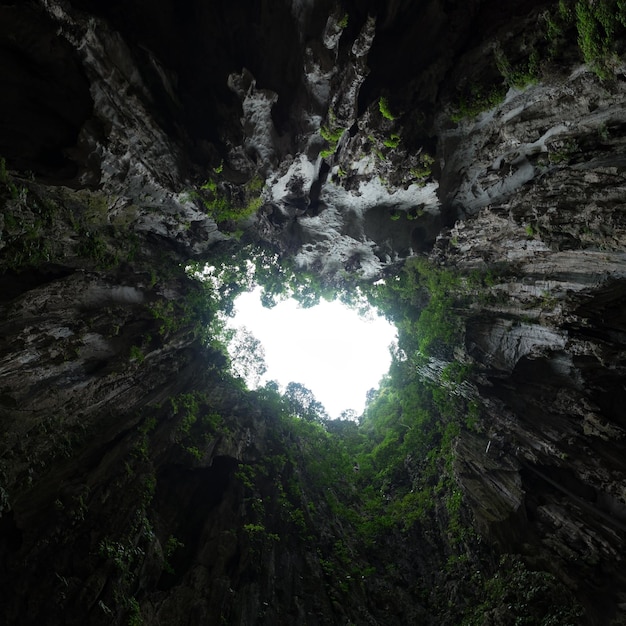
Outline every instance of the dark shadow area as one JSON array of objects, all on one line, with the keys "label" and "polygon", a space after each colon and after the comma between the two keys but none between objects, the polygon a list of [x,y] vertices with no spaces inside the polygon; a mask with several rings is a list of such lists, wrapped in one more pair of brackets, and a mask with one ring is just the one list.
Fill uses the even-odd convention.
[{"label": "dark shadow area", "polygon": [[212,512],[219,506],[231,482],[232,476],[237,466],[237,461],[231,457],[218,457],[214,459],[211,467],[192,469],[175,466],[164,467],[158,476],[155,503],[156,508],[161,511],[163,519],[167,520],[167,527],[174,529],[172,535],[178,538],[184,538],[184,544],[168,555],[168,571],[163,572],[157,586],[161,590],[167,590],[179,583],[182,577],[192,566],[198,553],[203,552],[199,543],[206,525],[210,523]]},{"label": "dark shadow area", "polygon": [[62,38],[57,35],[57,26],[37,7],[24,3],[0,7],[0,82],[2,89],[0,100],[0,156],[6,158],[9,167],[32,172],[50,180],[67,180],[76,176],[78,168],[65,151],[75,145],[81,128],[92,113],[92,100],[88,81],[72,47]]},{"label": "dark shadow area", "polygon": [[46,267],[42,267],[28,271],[18,272],[11,270],[5,272],[0,279],[0,303],[7,303],[27,292],[38,287],[66,277],[72,274],[74,270],[69,268],[51,264]]}]

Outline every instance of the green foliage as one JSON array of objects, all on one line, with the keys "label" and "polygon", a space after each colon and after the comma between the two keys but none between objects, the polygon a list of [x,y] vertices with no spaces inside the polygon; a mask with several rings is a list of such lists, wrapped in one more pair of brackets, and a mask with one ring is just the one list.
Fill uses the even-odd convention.
[{"label": "green foliage", "polygon": [[[420,528],[444,527],[451,565],[463,567],[467,543],[472,541],[463,494],[453,477],[454,442],[463,428],[476,428],[480,417],[479,407],[454,391],[472,374],[466,364],[451,363],[443,370],[440,386],[423,378],[419,369],[426,361],[421,349],[447,355],[462,336],[461,308],[493,279],[482,274],[466,276],[419,260],[411,260],[398,277],[371,288],[370,300],[399,326],[400,336],[389,375],[383,380],[379,390],[370,394],[369,404],[359,423],[329,420],[309,389],[293,382],[283,395],[272,382],[245,397],[254,399],[254,412],[266,417],[267,436],[265,453],[254,462],[240,463],[234,478],[243,495],[245,518],[239,530],[254,567],[261,567],[271,552],[292,546],[314,547],[329,596],[335,599],[356,591],[379,564],[369,559],[375,553],[382,559],[387,541],[421,532]],[[204,401],[180,397],[171,405],[181,429],[177,436],[187,448],[204,449],[199,436]],[[283,290],[297,290],[303,299],[312,299],[317,288],[315,282],[292,282],[288,269],[280,268]],[[276,259],[269,254],[257,262],[271,279]]]},{"label": "green foliage", "polygon": [[543,15],[545,26],[545,37],[548,44],[548,58],[552,59],[556,57],[567,43],[568,37],[568,33],[574,23],[574,15],[573,4],[571,0],[559,0],[557,8],[553,10],[546,11]]},{"label": "green foliage", "polygon": [[323,125],[320,129],[320,133],[323,138],[331,144],[335,144],[336,145],[343,135],[346,130],[338,126],[332,129]]},{"label": "green foliage", "polygon": [[203,399],[201,395],[196,393],[189,393],[170,398],[170,403],[174,415],[182,417],[179,427],[179,431],[185,434],[189,433],[192,426],[197,422],[199,414],[199,403]]},{"label": "green foliage", "polygon": [[470,84],[461,95],[451,115],[452,121],[457,122],[493,108],[502,101],[509,87],[522,88],[539,80],[542,73],[542,61],[556,59],[566,50],[574,36],[583,59],[603,80],[610,77],[620,45],[626,35],[626,0],[559,0],[554,8],[543,13],[538,28],[544,31],[546,45],[535,44],[526,50],[527,58],[512,63],[499,45],[494,48],[494,63],[505,82],[501,85],[482,83],[480,79]]},{"label": "green foliage", "polygon": [[246,384],[251,388],[258,386],[261,378],[268,368],[265,362],[265,354],[263,346],[259,340],[244,327],[236,330],[229,342],[228,348],[231,359],[231,371],[240,378],[246,381]]},{"label": "green foliage", "polygon": [[[154,540],[154,533],[148,517],[148,508],[153,499],[156,488],[156,477],[147,455],[136,454],[136,447],[147,447],[147,435],[156,426],[156,415],[149,414],[140,419],[141,426],[138,430],[135,447],[125,464],[126,471],[120,474],[120,486],[125,483],[126,489],[121,489],[119,496],[123,500],[118,507],[110,508],[110,515],[105,519],[100,518],[96,524],[92,522],[92,536],[99,531],[103,533],[95,541],[93,552],[107,562],[108,594],[112,594],[118,614],[125,612],[130,623],[141,623],[139,606],[131,594],[142,568],[152,552],[150,543]],[[108,526],[109,532],[104,531]]]},{"label": "green foliage", "polygon": [[470,431],[479,431],[479,421],[481,413],[480,405],[477,401],[473,400],[468,403],[465,420],[465,427]]},{"label": "green foliage", "polygon": [[224,310],[232,310],[234,299],[244,288],[235,284],[223,285],[219,286],[207,280],[192,278],[194,269],[188,265],[187,272],[189,277],[181,278],[185,284],[185,297],[179,299],[161,298],[151,303],[148,307],[149,312],[159,323],[158,333],[164,338],[179,333],[190,333],[203,343],[226,355],[226,346],[220,339],[224,323],[223,318],[217,314]]},{"label": "green foliage", "polygon": [[144,622],[141,616],[141,611],[140,606],[136,598],[132,597],[127,600],[128,617],[127,624],[129,626],[141,626]]},{"label": "green foliage", "polygon": [[247,203],[243,211],[242,210],[243,217],[247,217],[257,212],[259,208],[263,205],[263,200],[262,193],[265,182],[261,177],[257,175],[248,182],[245,187],[245,191],[247,199]]},{"label": "green foliage", "polygon": [[412,176],[419,181],[423,181],[431,176],[432,172],[432,167],[435,161],[434,157],[429,154],[425,152],[421,152],[419,156],[419,165],[416,167],[410,170]]},{"label": "green foliage", "polygon": [[451,115],[452,121],[458,122],[464,119],[469,119],[474,117],[481,113],[494,108],[503,101],[508,87],[501,85],[485,86],[477,83],[473,83],[460,98],[456,106]]},{"label": "green foliage", "polygon": [[27,227],[22,238],[13,239],[8,250],[3,250],[6,267],[13,269],[17,269],[27,266],[35,267],[51,261],[55,257],[50,243],[36,227]]},{"label": "green foliage", "polygon": [[[263,203],[262,193],[264,182],[258,175],[242,186],[229,185],[224,181],[219,181],[215,178],[210,178],[196,190],[189,192],[189,197],[198,200],[204,207],[207,213],[211,217],[225,230],[236,231],[239,224],[256,213]],[[222,166],[213,170],[218,176],[222,171]]]},{"label": "green foliage", "polygon": [[602,142],[608,142],[610,137],[610,132],[608,127],[606,123],[602,123],[598,128],[598,136]]},{"label": "green foliage", "polygon": [[339,293],[336,288],[324,285],[317,274],[295,267],[292,261],[280,257],[270,250],[250,245],[240,247],[236,252],[214,260],[210,267],[192,263],[188,267],[188,274],[200,280],[207,281],[212,287],[220,303],[220,311],[229,316],[232,312],[232,302],[241,292],[251,290],[256,284],[262,288],[262,303],[269,309],[279,301],[288,298],[294,298],[304,307],[314,306],[322,298],[332,300]]},{"label": "green foliage", "polygon": [[462,364],[457,361],[453,361],[444,367],[445,368],[441,371],[440,380],[445,383],[459,384],[468,379],[472,368],[469,364]]},{"label": "green foliage", "polygon": [[[503,101],[507,91],[510,87],[523,88],[538,81],[541,76],[542,68],[540,50],[534,46],[529,47],[524,56],[513,63],[499,44],[494,47],[494,63],[495,67],[503,79],[503,83],[498,83],[492,78],[485,78],[477,77],[464,88],[451,112],[451,120],[457,122],[474,117],[483,112],[491,110]],[[555,40],[561,36],[563,29],[560,18],[556,21],[551,17],[553,13],[547,12],[544,16],[547,30]]]},{"label": "green foliage", "polygon": [[219,435],[227,435],[229,431],[220,413],[216,412],[211,406],[206,395],[196,392],[184,394],[180,394],[169,399],[171,414],[177,420],[176,441],[182,448],[196,460],[201,460],[208,447]]},{"label": "green foliage", "polygon": [[284,396],[290,414],[305,420],[314,421],[321,421],[329,418],[324,407],[315,397],[312,391],[300,383],[294,382],[290,382],[287,386]]},{"label": "green foliage", "polygon": [[[228,380],[226,354],[214,373],[216,398],[226,389],[242,412],[227,419],[250,415],[263,420],[267,431],[263,452],[254,463],[240,464],[233,479],[244,498],[245,520],[234,530],[259,568],[267,561],[268,552],[288,544],[307,547],[317,557],[332,599],[359,589],[381,566],[366,559],[364,548],[381,557],[389,538],[414,534],[423,526],[444,525],[449,548],[459,552],[469,536],[463,493],[453,479],[452,465],[454,442],[463,428],[477,428],[481,408],[453,391],[471,374],[465,365],[454,363],[443,369],[441,386],[423,379],[418,371],[427,354],[449,356],[464,333],[460,311],[487,282],[487,277],[470,277],[416,259],[408,262],[398,277],[371,288],[370,300],[398,325],[400,338],[389,374],[373,394],[359,425],[347,420],[330,422],[322,405],[303,384],[291,383],[283,395],[271,384],[248,394]],[[216,401],[196,392],[172,396],[160,409],[137,416],[135,431],[130,432],[132,447],[120,474],[138,510],[132,520],[115,521],[121,532],[95,538],[93,555],[104,560],[118,606],[132,625],[141,623],[141,608],[134,597],[141,572],[149,571],[155,539],[149,523],[150,504],[158,487],[153,461],[165,436],[172,436],[178,447],[178,462],[194,466],[193,459],[205,459],[217,438],[229,440],[231,434]],[[231,312],[234,298],[256,280],[264,286],[266,304],[291,294],[307,306],[338,292],[324,285],[313,272],[301,272],[270,251],[241,246],[236,254],[225,247],[208,265],[190,264],[167,275],[143,272],[152,287],[146,298],[152,319],[142,319],[157,328],[162,340],[187,345],[190,335],[205,347],[223,351],[223,315]],[[110,231],[86,228],[77,209],[75,232],[85,234],[78,253],[103,266],[113,261]],[[170,573],[183,543],[171,534],[163,545],[163,569]],[[201,192],[218,206],[221,198],[233,199],[233,191],[215,178]],[[142,363],[149,339],[128,348],[129,359]],[[5,213],[5,227],[16,233],[23,227],[16,212]],[[416,179],[429,177],[433,159],[424,153]],[[243,196],[259,198],[264,182],[251,180]],[[82,495],[77,498],[76,523],[90,514]],[[106,214],[108,199],[100,197],[89,210]],[[44,228],[33,225],[33,240],[44,240]],[[241,219],[242,211],[222,214],[220,220]],[[0,162],[0,182],[6,185],[9,175]],[[341,134],[328,132],[329,141],[339,141]],[[256,353],[257,345],[250,342],[244,349]],[[63,513],[63,503],[59,501],[56,514]],[[186,297],[171,297],[170,290]]]},{"label": "green foliage", "polygon": [[485,301],[489,298],[489,286],[494,278],[489,274],[473,273],[462,275],[452,270],[434,265],[422,258],[413,258],[408,261],[399,274],[378,285],[368,293],[370,303],[384,313],[398,328],[400,341],[403,351],[408,354],[421,353],[425,355],[449,356],[453,347],[461,340],[463,333],[463,324],[460,312],[466,308],[471,301],[478,299]]},{"label": "green foliage", "polygon": [[117,264],[117,260],[114,254],[110,251],[104,238],[100,235],[87,231],[80,232],[81,238],[79,244],[76,249],[77,255],[89,258],[93,260],[98,268],[103,269],[111,269]]},{"label": "green foliage", "polygon": [[0,269],[18,270],[27,267],[36,267],[55,260],[67,253],[62,244],[49,236],[47,232],[56,216],[57,208],[53,202],[42,198],[37,194],[31,192],[30,182],[17,183],[15,178],[7,171],[5,159],[0,158],[0,205],[2,206],[1,235],[4,245],[0,259]]},{"label": "green foliage", "polygon": [[[280,541],[280,536],[275,533],[269,532],[263,524],[257,523],[244,525],[243,529],[248,539],[252,556],[256,559],[262,558],[272,547],[272,544]],[[260,563],[256,563],[256,567],[259,567]]]},{"label": "green foliage", "polygon": [[[320,156],[323,158],[327,158],[331,156],[335,153],[337,146],[345,131],[344,128],[337,126],[332,127],[322,126],[320,129],[320,134],[326,141],[329,147],[320,152]],[[331,122],[334,118],[331,114]]]},{"label": "green foliage", "polygon": [[552,626],[575,626],[583,615],[583,610],[569,591],[548,572],[530,570],[517,555],[504,554],[501,558],[498,569],[493,576],[484,580],[483,585],[484,602],[468,611],[463,622],[463,626],[479,626],[483,624],[486,617],[492,615],[497,617],[499,623],[515,624],[517,626],[529,625]]},{"label": "green foliage", "polygon": [[399,134],[393,133],[392,133],[389,138],[388,138],[383,141],[384,146],[389,148],[394,149],[399,145],[401,139]]},{"label": "green foliage", "polygon": [[362,420],[361,428],[364,436],[355,452],[357,457],[359,470],[355,478],[362,502],[360,516],[353,520],[361,540],[369,544],[395,529],[408,533],[415,524],[423,523],[436,510],[438,501],[446,500],[451,534],[455,537],[466,537],[461,520],[461,494],[451,476],[452,442],[459,432],[458,417],[464,410],[464,401],[457,398],[454,412],[448,417],[438,411],[435,398],[436,387],[422,379],[404,361],[395,363],[389,376],[383,381],[379,390],[371,399]]},{"label": "green foliage", "polygon": [[341,440],[349,458],[357,460],[353,470],[346,475],[360,497],[350,505],[335,490],[326,497],[332,512],[353,528],[360,542],[372,548],[393,533],[412,533],[417,525],[432,523],[434,516],[447,521],[447,535],[450,549],[462,551],[452,559],[461,563],[463,546],[474,537],[464,518],[463,493],[456,484],[453,471],[454,443],[463,428],[478,429],[480,406],[456,391],[471,375],[471,366],[452,361],[442,370],[438,384],[423,377],[419,369],[428,363],[427,354],[450,357],[454,348],[462,338],[463,324],[459,311],[493,283],[493,276],[481,273],[463,275],[420,259],[410,259],[398,275],[372,287],[368,294],[371,303],[397,325],[399,337],[389,374],[381,381],[379,389],[372,392],[358,429],[353,432],[332,430],[333,434],[345,433]]},{"label": "green foliage", "polygon": [[387,97],[381,96],[378,103],[379,110],[382,116],[387,120],[394,121],[396,118],[392,113],[390,109]]},{"label": "green foliage", "polygon": [[109,560],[114,564],[116,568],[122,572],[128,572],[134,560],[144,555],[143,551],[137,547],[128,546],[127,544],[107,538],[104,538],[99,545],[99,554],[103,557]]},{"label": "green foliage", "polygon": [[118,267],[122,261],[133,262],[139,251],[139,238],[128,226],[129,215],[134,215],[132,208],[122,215],[126,217],[112,216],[109,209],[114,199],[97,191],[73,190],[63,187],[53,188],[41,186],[33,180],[18,179],[7,172],[5,167],[0,173],[5,185],[0,184],[0,202],[3,198],[4,221],[2,237],[5,243],[0,267],[16,270],[52,263],[76,266],[77,262],[85,268],[107,271]]},{"label": "green foliage", "polygon": [[512,66],[502,49],[499,46],[494,49],[494,57],[498,70],[509,87],[523,88],[529,84],[535,83],[538,80],[540,72],[540,63],[539,52],[535,49],[532,50],[526,61],[515,66]]},{"label": "green foliage", "polygon": [[184,543],[179,540],[174,536],[170,535],[167,540],[164,547],[163,552],[164,561],[163,566],[166,572],[171,574],[175,574],[174,569],[170,563],[171,558],[177,550],[184,547]]},{"label": "green foliage", "polygon": [[[262,287],[261,299],[264,306],[271,307],[279,300],[289,297],[296,299],[303,307],[313,306],[323,297],[332,300],[338,293],[337,288],[323,285],[316,273],[298,270],[289,261],[283,261],[269,250],[247,245],[239,248],[234,252],[226,251],[210,264],[190,263],[185,268],[186,273],[193,281],[184,299],[160,299],[152,303],[149,308],[153,317],[159,321],[159,333],[163,336],[184,332],[192,332],[230,364],[231,372],[242,385],[256,386],[265,370],[263,350],[258,341],[246,330],[234,331],[226,327],[226,317],[232,314],[234,302],[237,296],[257,284]],[[346,300],[355,297],[344,292]]]},{"label": "green foliage", "polygon": [[555,164],[565,164],[569,162],[579,148],[577,141],[574,139],[570,139],[559,143],[558,147],[555,145],[550,146],[550,150],[548,156],[550,163]]},{"label": "green foliage", "polygon": [[618,43],[626,34],[626,1],[618,0],[559,0],[558,8],[544,13],[546,37],[549,47],[548,58],[555,58],[568,41],[570,31],[575,34],[580,52],[584,61],[593,69],[600,78],[605,79],[610,77],[614,57],[618,50]]},{"label": "green foliage", "polygon": [[[151,313],[160,323],[159,332],[163,335],[174,333],[192,327],[195,333],[217,350],[222,352],[231,364],[231,372],[254,388],[265,371],[264,356],[259,343],[248,331],[233,331],[225,328],[226,318],[232,314],[234,301],[240,293],[250,290],[256,285],[261,286],[261,302],[269,309],[282,299],[293,298],[304,307],[314,306],[322,297],[332,301],[340,292],[336,287],[324,285],[318,275],[312,272],[297,269],[291,261],[282,259],[270,250],[246,244],[233,252],[228,251],[213,260],[211,264],[189,263],[185,269],[187,274],[197,285],[190,290],[185,300],[177,301],[157,301],[151,305]],[[351,294],[343,292],[345,298],[350,300]]]},{"label": "green foliage", "polygon": [[455,313],[455,306],[468,294],[468,289],[461,277],[450,270],[433,266],[423,259],[414,258],[408,261],[400,275],[388,281],[370,293],[371,303],[384,313],[397,324],[402,341],[409,341],[412,350],[418,350],[425,354],[438,353],[460,340],[462,329],[460,318]]},{"label": "green foliage", "polygon": [[608,63],[610,55],[614,52],[616,35],[620,30],[623,35],[623,27],[626,21],[626,4],[615,0],[598,0],[594,2],[587,0],[579,0],[575,6],[576,25],[578,34],[578,44],[585,62],[592,66],[600,77],[605,78],[609,76]]},{"label": "green foliage", "polygon": [[245,284],[250,290],[254,284],[259,285],[262,289],[261,300],[264,306],[271,308],[279,301],[289,298],[293,298],[303,307],[307,308],[316,305],[323,298],[331,301],[337,296],[349,297],[347,293],[339,291],[336,287],[325,285],[316,273],[295,267],[292,261],[281,258],[276,254],[264,249],[247,246],[242,252],[246,268],[249,272],[247,282],[245,277],[238,278],[238,284]]},{"label": "green foliage", "polygon": [[137,363],[142,363],[144,360],[144,355],[142,350],[140,346],[133,345],[130,349],[130,359],[139,362]]}]

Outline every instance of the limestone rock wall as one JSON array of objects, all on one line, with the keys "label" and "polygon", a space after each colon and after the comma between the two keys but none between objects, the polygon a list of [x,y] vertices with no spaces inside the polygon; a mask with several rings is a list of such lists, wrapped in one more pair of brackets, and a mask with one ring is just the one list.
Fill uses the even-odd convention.
[{"label": "limestone rock wall", "polygon": [[[612,79],[602,81],[568,49],[561,66],[549,68],[540,82],[509,90],[503,102],[482,114],[451,122],[456,92],[473,76],[494,73],[493,53],[496,43],[512,51],[535,42],[545,2],[468,2],[457,8],[445,2],[361,2],[189,3],[184,11],[174,2],[43,1],[0,4],[0,70],[6,95],[0,99],[0,150],[9,170],[0,172],[2,270],[0,304],[0,603],[3,622],[69,624],[174,623],[453,623],[458,615],[449,605],[428,606],[418,591],[425,582],[461,606],[470,565],[455,572],[443,568],[447,541],[436,521],[375,549],[379,569],[385,552],[396,555],[398,568],[368,582],[350,581],[348,597],[340,596],[316,544],[293,537],[275,546],[270,535],[294,530],[280,519],[276,476],[261,480],[259,489],[272,505],[262,552],[253,537],[260,531],[238,467],[281,455],[269,408],[242,393],[220,375],[224,357],[198,338],[204,315],[184,304],[199,288],[184,272],[185,263],[258,240],[332,284],[393,273],[401,260],[418,254],[461,272],[491,272],[489,288],[460,312],[466,332],[455,358],[474,366],[467,388],[481,403],[480,421],[456,441],[454,471],[469,507],[463,512],[481,535],[484,563],[496,561],[498,552],[518,552],[533,568],[551,570],[586,606],[585,623],[623,622],[626,587],[622,557],[626,517],[624,450],[625,277],[624,174],[625,89],[622,62],[615,60]],[[220,169],[220,185],[232,193],[257,177],[264,180],[259,211],[237,227],[221,224],[193,193]],[[341,536],[341,522],[326,509],[318,540]],[[316,485],[303,481],[312,500]]]},{"label": "limestone rock wall", "polygon": [[441,186],[449,190],[443,199],[467,217],[441,235],[431,255],[437,262],[465,271],[490,269],[495,272],[490,301],[475,302],[462,314],[466,320],[465,355],[478,367],[474,381],[483,400],[486,419],[479,437],[466,435],[459,441],[457,468],[479,522],[501,545],[517,545],[524,553],[531,535],[541,548],[528,550],[537,562],[544,561],[570,581],[584,571],[585,584],[577,591],[594,604],[601,597],[614,604],[623,604],[621,541],[625,529],[624,468],[621,457],[625,434],[622,414],[624,335],[624,182],[621,148],[623,141],[623,82],[605,85],[583,68],[578,68],[556,85],[529,87],[522,93],[510,91],[505,102],[492,112],[443,135],[440,145],[443,161]]}]

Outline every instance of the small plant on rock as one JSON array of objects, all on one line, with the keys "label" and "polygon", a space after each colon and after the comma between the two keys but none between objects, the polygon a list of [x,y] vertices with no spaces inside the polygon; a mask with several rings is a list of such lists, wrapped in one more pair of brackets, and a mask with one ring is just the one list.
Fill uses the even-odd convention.
[{"label": "small plant on rock", "polygon": [[396,119],[396,118],[392,113],[389,107],[388,100],[385,96],[381,96],[379,100],[379,110],[382,116],[386,119],[392,121]]}]

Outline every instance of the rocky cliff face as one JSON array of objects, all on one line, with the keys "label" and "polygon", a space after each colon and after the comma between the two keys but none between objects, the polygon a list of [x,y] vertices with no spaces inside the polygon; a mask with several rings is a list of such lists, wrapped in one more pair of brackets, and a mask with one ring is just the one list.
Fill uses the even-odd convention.
[{"label": "rocky cliff face", "polygon": [[[621,576],[620,540],[624,530],[623,466],[616,460],[623,445],[624,424],[619,407],[623,391],[623,324],[621,317],[624,278],[622,189],[620,156],[622,108],[619,85],[608,91],[579,69],[557,85],[529,88],[523,94],[511,93],[495,112],[466,129],[460,143],[448,136],[455,147],[447,163],[459,183],[448,200],[471,217],[458,222],[437,244],[434,253],[443,263],[466,269],[496,268],[500,274],[491,288],[493,303],[469,307],[464,351],[481,366],[476,383],[489,415],[480,438],[461,436],[457,470],[480,523],[492,528],[498,542],[526,544],[529,534],[543,546],[542,553],[566,580],[585,571],[594,597],[612,596]],[[541,122],[533,112],[541,100]]]},{"label": "rocky cliff face", "polygon": [[[579,623],[622,623],[626,614],[626,581],[623,561],[626,506],[624,451],[626,243],[625,204],[626,71],[619,56],[611,57],[609,77],[580,62],[571,23],[549,39],[559,9],[547,1],[499,3],[294,1],[236,3],[108,2],[42,0],[0,4],[1,154],[1,190],[0,441],[1,614],[5,623],[293,624],[458,623],[475,590],[476,566],[494,573],[500,553],[516,553],[531,570],[548,572],[585,607]],[[452,470],[463,498],[463,519],[475,530],[466,561],[447,567],[450,545],[439,506],[430,521],[366,549],[347,537],[347,522],[323,500],[322,481],[306,462],[326,446],[277,418],[270,399],[246,393],[224,374],[224,358],[205,331],[221,304],[183,269],[192,260],[209,261],[252,242],[269,246],[281,258],[335,286],[393,275],[403,260],[417,255],[465,274],[488,273],[491,281],[460,311],[465,335],[453,357],[473,368],[463,391],[481,404],[480,421],[456,437]],[[531,59],[543,59],[540,77],[520,87],[519,68],[531,73]],[[482,624],[512,624],[510,615],[485,608]],[[222,197],[244,208],[237,216],[216,207]],[[507,581],[527,582],[509,562]]]}]

